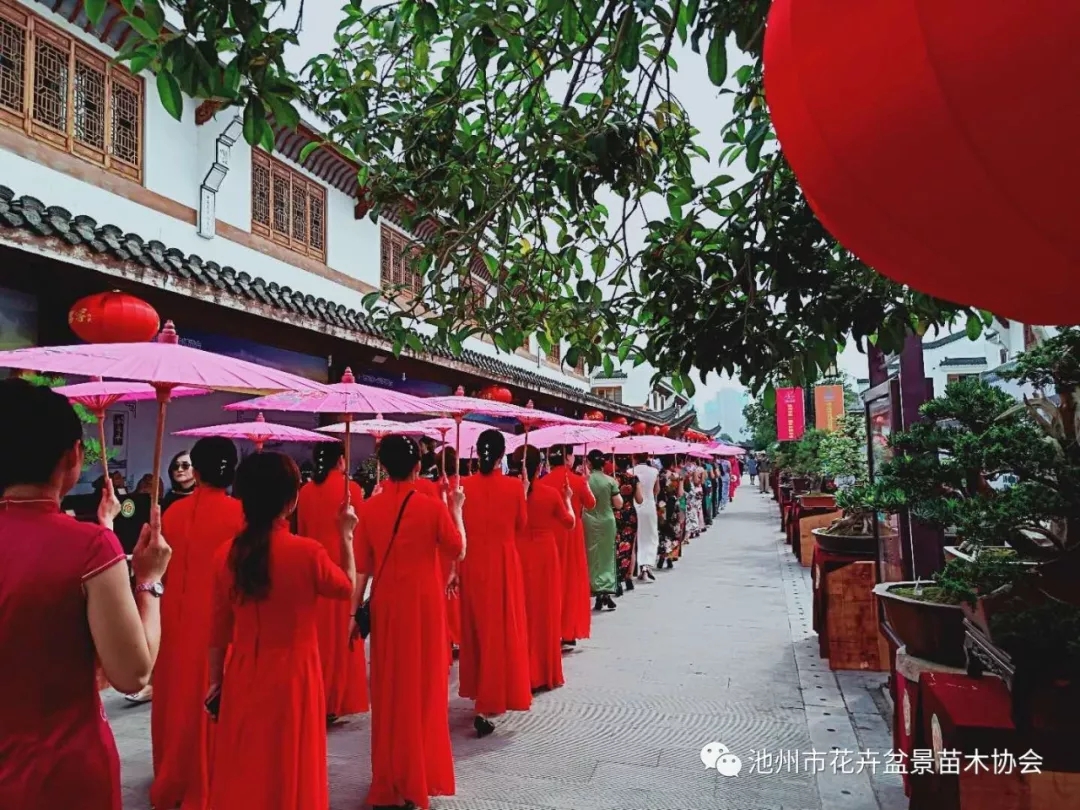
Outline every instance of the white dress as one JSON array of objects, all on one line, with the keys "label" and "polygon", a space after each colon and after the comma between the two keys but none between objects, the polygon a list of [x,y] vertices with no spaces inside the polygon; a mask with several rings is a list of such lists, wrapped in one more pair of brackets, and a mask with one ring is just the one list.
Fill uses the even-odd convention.
[{"label": "white dress", "polygon": [[654,495],[654,488],[660,472],[648,464],[639,464],[633,468],[633,474],[638,477],[643,495],[642,504],[636,504],[638,521],[637,536],[637,566],[653,566],[658,556],[659,542],[657,505]]}]

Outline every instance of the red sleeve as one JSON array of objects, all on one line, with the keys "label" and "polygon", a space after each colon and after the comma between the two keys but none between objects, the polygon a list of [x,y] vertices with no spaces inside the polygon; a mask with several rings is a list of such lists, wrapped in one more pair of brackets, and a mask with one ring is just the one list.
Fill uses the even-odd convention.
[{"label": "red sleeve", "polygon": [[573,475],[573,486],[577,491],[576,493],[582,502],[584,510],[593,510],[596,506],[596,499],[586,480],[580,476]]},{"label": "red sleeve", "polygon": [[552,504],[553,508],[552,513],[555,521],[565,529],[571,529],[575,523],[575,517],[572,511],[569,510],[563,497],[559,493],[555,493]]},{"label": "red sleeve", "polygon": [[232,574],[228,565],[228,552],[230,544],[225,546],[215,559],[215,564],[217,568],[214,582],[213,601],[210,630],[210,648],[225,648],[231,642],[233,627]]},{"label": "red sleeve", "polygon": [[364,499],[364,493],[362,488],[354,481],[350,481],[349,487],[350,491],[350,499],[352,503],[361,503]]},{"label": "red sleeve", "polygon": [[528,517],[527,504],[523,485],[515,486],[516,491],[517,507],[517,514],[515,522],[515,530],[519,533],[523,532],[527,529],[528,523]]},{"label": "red sleeve", "polygon": [[370,525],[367,519],[369,511],[376,505],[370,502],[358,511],[358,522],[353,534],[353,543],[355,563],[358,574],[366,574],[370,576],[374,574],[374,552],[369,541],[370,535]]},{"label": "red sleeve", "polygon": [[344,571],[330,559],[328,552],[318,541],[307,540],[309,551],[312,557],[314,572],[315,589],[318,595],[333,599],[348,599],[352,597],[353,587]]},{"label": "red sleeve", "polygon": [[83,582],[101,573],[119,562],[124,561],[126,556],[117,537],[111,530],[100,528],[88,536],[87,546],[85,552],[81,578]]},{"label": "red sleeve", "polygon": [[460,557],[463,546],[462,538],[448,508],[438,501],[434,506],[436,510],[436,541],[442,554],[447,557],[453,559]]}]

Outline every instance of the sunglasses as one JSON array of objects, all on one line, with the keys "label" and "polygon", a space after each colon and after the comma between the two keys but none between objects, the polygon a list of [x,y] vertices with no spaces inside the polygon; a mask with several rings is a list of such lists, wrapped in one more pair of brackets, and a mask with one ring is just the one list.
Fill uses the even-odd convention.
[{"label": "sunglasses", "polygon": [[189,470],[192,466],[190,462],[179,462],[170,467],[170,472],[174,472],[184,470]]}]

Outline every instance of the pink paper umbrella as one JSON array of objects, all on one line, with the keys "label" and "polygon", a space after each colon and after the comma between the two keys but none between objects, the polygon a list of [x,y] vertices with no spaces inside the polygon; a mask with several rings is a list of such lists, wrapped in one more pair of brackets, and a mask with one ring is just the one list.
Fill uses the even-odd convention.
[{"label": "pink paper umbrella", "polygon": [[[333,433],[347,433],[357,435],[370,435],[376,440],[376,456],[378,452],[378,446],[382,439],[391,435],[426,435],[424,431],[415,428],[415,423],[402,423],[384,419],[380,413],[375,419],[368,420],[348,421],[320,428],[318,432]],[[381,480],[381,468],[376,462],[376,486]]]},{"label": "pink paper umbrella", "polygon": [[[533,431],[529,437],[529,443],[538,448],[548,448],[555,445],[580,445],[612,443],[618,438],[618,433],[611,430],[594,425],[583,424],[552,425]],[[525,436],[513,437],[508,447],[508,451],[517,449],[526,444]]]},{"label": "pink paper umbrella", "polygon": [[[55,387],[54,391],[66,397],[69,401],[83,406],[91,412],[97,420],[100,445],[105,478],[109,478],[109,472],[106,453],[106,441],[104,423],[104,412],[115,403],[156,399],[157,391],[151,384],[123,381],[115,381],[105,382],[98,379],[91,382]],[[174,397],[200,395],[209,393],[207,389],[187,388],[174,388],[170,395]]]},{"label": "pink paper umbrella", "polygon": [[[226,407],[227,410],[247,410],[344,414],[344,424],[352,423],[354,416],[373,416],[381,414],[432,414],[438,412],[427,406],[427,400],[389,390],[357,383],[351,369],[347,368],[340,383],[324,386],[320,391],[288,393],[235,403]],[[350,442],[345,440],[345,457],[346,469],[350,470]],[[350,495],[348,474],[346,480],[345,501],[349,502]]]},{"label": "pink paper umbrella", "polygon": [[[472,397],[465,396],[463,387],[459,386],[453,396],[427,398],[423,401],[431,408],[430,412],[438,413],[454,419],[459,424],[465,417],[471,415],[480,415],[516,419],[526,427],[526,445],[530,427],[554,424],[572,424],[580,421],[572,418],[535,409],[531,401],[526,407]],[[460,435],[456,444],[456,453],[460,459]]]},{"label": "pink paper umbrella", "polygon": [[[92,344],[56,347],[40,347],[0,352],[0,367],[54,373],[138,381],[151,384],[155,388],[158,407],[154,459],[152,492],[159,486],[163,436],[167,404],[174,389],[183,386],[238,393],[259,394],[286,391],[320,392],[325,386],[298,376],[245,361],[181,345],[173,323],[168,321],[156,341],[146,343]],[[151,520],[158,520],[157,510],[153,510]]]},{"label": "pink paper umbrella", "polygon": [[188,437],[218,437],[247,440],[254,443],[257,451],[261,452],[266,442],[297,442],[310,443],[339,441],[336,438],[316,432],[285,425],[267,422],[260,412],[254,421],[224,424],[177,431],[172,435]]}]

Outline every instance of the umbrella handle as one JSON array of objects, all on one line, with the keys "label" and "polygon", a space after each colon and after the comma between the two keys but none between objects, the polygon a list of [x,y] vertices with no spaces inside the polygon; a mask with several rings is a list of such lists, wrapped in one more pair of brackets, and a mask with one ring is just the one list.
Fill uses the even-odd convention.
[{"label": "umbrella handle", "polygon": [[108,464],[106,448],[106,436],[104,422],[104,410],[96,414],[98,426],[98,438],[100,445],[101,459],[105,480],[108,481],[110,474]]},{"label": "umbrella handle", "polygon": [[345,484],[344,503],[346,507],[350,505],[351,490],[350,486],[351,478],[351,430],[352,414],[346,414],[345,419],[345,435],[344,458],[346,470],[345,471]]},{"label": "umbrella handle", "polygon": [[[167,407],[172,387],[165,385],[155,386],[157,390],[157,416],[151,489],[152,497],[152,503],[160,503],[161,483],[160,473],[163,453],[163,444]],[[160,532],[160,509],[151,509],[151,528]]]}]

